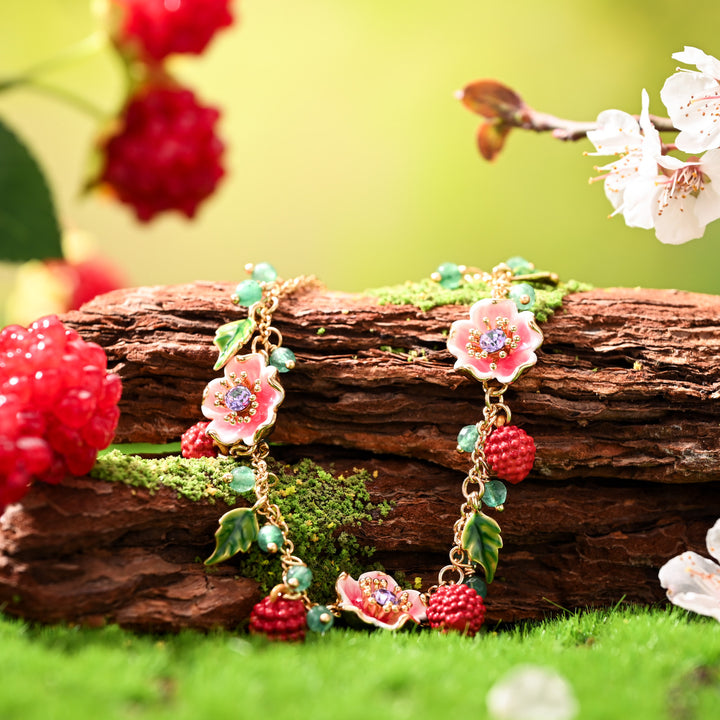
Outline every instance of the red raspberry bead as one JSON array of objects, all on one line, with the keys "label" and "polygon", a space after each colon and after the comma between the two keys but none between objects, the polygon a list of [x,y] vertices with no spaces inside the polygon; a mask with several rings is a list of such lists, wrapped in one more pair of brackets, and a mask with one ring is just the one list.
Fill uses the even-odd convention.
[{"label": "red raspberry bead", "polygon": [[306,611],[302,601],[298,599],[274,598],[268,596],[255,605],[251,614],[249,629],[252,634],[261,634],[274,641],[303,641],[305,637],[306,625]]},{"label": "red raspberry bead", "polygon": [[211,438],[205,433],[206,429],[210,423],[209,422],[199,422],[189,428],[181,437],[181,455],[186,458],[216,457],[218,453]]},{"label": "red raspberry bead", "polygon": [[224,172],[221,162],[224,147],[214,131],[220,113],[214,108],[200,105],[191,91],[177,87],[145,87],[129,101],[120,119],[120,130],[105,142],[101,149],[104,155],[104,166],[98,181],[113,191],[120,201],[133,207],[138,219],[146,223],[160,212],[176,210],[192,218],[201,202],[213,193]]},{"label": "red raspberry bead", "polygon": [[471,637],[475,635],[482,626],[485,616],[485,606],[483,600],[473,588],[462,584],[442,585],[431,595],[427,611],[427,616],[431,627],[439,629],[444,633],[455,631],[466,634]]},{"label": "red raspberry bead", "polygon": [[178,53],[201,54],[219,29],[232,25],[233,19],[230,9],[230,0],[112,0],[120,26],[114,33],[114,39],[121,52],[137,56],[149,63],[160,61],[171,54]]},{"label": "red raspberry bead", "polygon": [[97,345],[83,341],[75,331],[67,330],[56,317],[50,316],[37,321],[28,328],[10,327],[0,332],[0,512],[10,503],[22,498],[33,479],[56,483],[68,474],[83,475],[90,471],[95,462],[98,450],[106,447],[112,441],[119,416],[117,404],[121,390],[119,377],[106,373],[107,359],[103,350]]},{"label": "red raspberry bead", "polygon": [[494,473],[500,478],[514,484],[518,483],[525,479],[532,468],[534,462],[536,449],[533,439],[523,430],[515,426],[503,426],[495,429],[487,440],[485,447],[485,456]]}]

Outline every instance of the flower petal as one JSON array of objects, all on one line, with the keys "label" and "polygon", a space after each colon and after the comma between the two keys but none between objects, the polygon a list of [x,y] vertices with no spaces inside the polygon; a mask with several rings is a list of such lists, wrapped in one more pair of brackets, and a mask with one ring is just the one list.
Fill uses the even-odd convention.
[{"label": "flower petal", "polygon": [[587,132],[587,137],[596,148],[596,155],[612,155],[629,152],[633,149],[641,147],[642,138],[638,121],[631,115],[623,111],[611,109],[601,112],[598,116],[596,129]]},{"label": "flower petal", "polygon": [[673,54],[672,58],[686,64],[695,65],[700,71],[720,80],[720,62],[714,57],[693,46],[685,46],[684,50]]},{"label": "flower petal", "polygon": [[706,536],[706,542],[708,551],[716,560],[720,561],[720,518],[708,532]]},{"label": "flower petal", "polygon": [[686,552],[681,555],[671,559],[659,571],[660,585],[667,590],[667,597],[672,603],[689,610],[705,615],[709,615],[720,620],[720,567],[716,563],[693,552]]}]

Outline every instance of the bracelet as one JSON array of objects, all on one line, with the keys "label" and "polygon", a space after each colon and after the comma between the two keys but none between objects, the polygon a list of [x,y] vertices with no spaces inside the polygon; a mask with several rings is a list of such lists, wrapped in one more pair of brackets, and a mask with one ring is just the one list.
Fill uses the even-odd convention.
[{"label": "bracelet", "polygon": [[[342,572],[336,583],[337,599],[330,607],[313,603],[307,593],[313,574],[302,560],[294,555],[288,528],[277,506],[268,499],[269,488],[278,480],[267,468],[269,449],[266,439],[274,426],[277,410],[285,394],[277,376],[295,367],[295,355],[282,345],[282,334],[272,325],[272,316],[284,296],[318,284],[314,277],[300,277],[283,282],[268,263],[245,266],[252,278],[237,285],[232,301],[249,309],[247,318],[224,324],[217,330],[214,341],[220,353],[214,369],[224,368],[224,377],[210,381],[203,394],[202,411],[209,420],[204,433],[223,454],[250,458],[251,467],[236,467],[228,479],[238,491],[254,490],[256,501],[252,507],[232,509],[220,518],[215,550],[205,562],[210,565],[227,559],[257,542],[262,551],[279,555],[284,579],[251,611],[250,632],[279,640],[302,640],[307,629],[323,633],[341,616],[351,624],[364,624],[392,630],[425,622],[442,632],[457,631],[472,637],[484,623],[486,588],[495,576],[502,539],[498,522],[483,511],[487,508],[502,511],[508,490],[501,480],[516,484],[528,475],[535,460],[535,444],[529,435],[511,423],[511,411],[504,398],[509,386],[538,360],[535,352],[544,340],[531,309],[536,298],[531,282],[558,283],[555,274],[537,273],[529,263],[517,262],[498,265],[489,273],[446,264],[432,278],[446,288],[458,287],[463,281],[484,283],[491,296],[473,303],[468,318],[452,322],[447,339],[448,350],[456,359],[454,369],[483,384],[485,402],[480,422],[462,428],[458,436],[458,451],[470,453],[471,466],[461,486],[463,500],[453,532],[449,561],[439,572],[436,584],[423,593],[416,589],[402,589],[390,575],[380,571],[365,572],[357,580]],[[248,355],[237,353],[249,345]]]}]

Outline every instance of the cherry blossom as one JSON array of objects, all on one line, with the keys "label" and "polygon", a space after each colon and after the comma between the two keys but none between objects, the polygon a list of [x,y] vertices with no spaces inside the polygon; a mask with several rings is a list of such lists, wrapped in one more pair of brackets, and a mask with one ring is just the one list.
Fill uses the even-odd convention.
[{"label": "cherry blossom", "polygon": [[351,618],[357,618],[363,623],[390,630],[397,630],[410,621],[418,624],[426,620],[426,609],[420,592],[415,590],[403,590],[391,576],[379,571],[372,571],[362,574],[357,581],[346,573],[341,574],[336,583],[338,598],[338,608]]},{"label": "cherry blossom", "polygon": [[[662,587],[666,589],[668,599],[677,606],[700,614],[710,616],[720,621],[720,565],[694,552],[688,551],[668,561],[659,571],[659,579]],[[720,562],[720,520],[718,520],[706,535],[707,548],[712,557]]]},{"label": "cherry blossom", "polygon": [[662,100],[675,127],[679,130],[675,143],[679,150],[690,153],[700,152],[720,147],[720,61],[696,48],[687,45],[683,51],[673,54],[674,59],[687,64],[695,64],[697,71],[682,69],[667,79],[660,93]]},{"label": "cherry blossom", "polygon": [[588,132],[587,136],[596,148],[596,152],[589,155],[617,155],[618,159],[606,165],[594,168],[602,174],[596,178],[604,180],[604,188],[606,196],[614,208],[612,215],[622,213],[628,226],[649,229],[653,227],[653,220],[649,203],[645,206],[635,203],[627,205],[625,199],[627,187],[640,178],[648,178],[657,176],[657,165],[656,158],[661,155],[661,143],[659,135],[649,118],[649,97],[647,91],[642,90],[642,108],[639,123],[633,116],[618,110],[605,110],[598,117],[598,127]]},{"label": "cherry blossom", "polygon": [[528,311],[518,312],[515,302],[508,300],[497,301],[488,298],[477,302],[470,308],[470,319],[457,321],[451,325],[447,343],[448,350],[457,358],[455,369],[470,375],[479,381],[494,379],[503,384],[510,384],[525,370],[536,363],[537,357],[534,351],[542,344],[543,336],[535,321],[533,312]]},{"label": "cherry blossom", "polygon": [[667,155],[654,158],[661,171],[655,176],[641,176],[628,183],[624,195],[624,212],[630,216],[642,217],[649,212],[658,240],[668,244],[680,244],[702,236],[708,223],[720,218],[720,148],[706,153],[701,158],[684,161]]},{"label": "cherry blossom", "polygon": [[207,386],[203,395],[202,412],[210,421],[206,433],[224,447],[229,449],[241,442],[250,447],[269,433],[275,422],[277,408],[284,398],[283,388],[277,381],[277,368],[267,365],[263,356],[257,352],[249,355],[233,357],[224,368],[224,377],[212,380]]}]

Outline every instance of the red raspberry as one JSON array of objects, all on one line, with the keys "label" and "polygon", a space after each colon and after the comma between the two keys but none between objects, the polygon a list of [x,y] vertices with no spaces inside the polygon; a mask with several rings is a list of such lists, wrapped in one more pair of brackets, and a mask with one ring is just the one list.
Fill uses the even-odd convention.
[{"label": "red raspberry", "polygon": [[9,504],[22,498],[33,479],[58,484],[66,474],[84,475],[91,470],[98,452],[112,441],[119,416],[118,404],[121,388],[120,378],[106,372],[107,358],[100,346],[83,341],[75,331],[66,329],[56,317],[50,316],[37,321],[26,329],[11,325],[0,332],[0,512]]},{"label": "red raspberry", "polygon": [[427,616],[431,627],[440,629],[444,633],[452,631],[457,631],[472,637],[478,632],[483,623],[485,615],[485,606],[483,600],[472,587],[461,584],[454,584],[450,585],[442,585],[431,595],[427,611]]},{"label": "red raspberry", "polygon": [[526,478],[533,466],[536,448],[533,439],[523,430],[515,426],[503,426],[495,429],[487,440],[485,447],[485,456],[494,473],[500,478],[514,484],[518,483]]},{"label": "red raspberry", "polygon": [[64,310],[70,310],[77,309],[97,296],[125,286],[125,279],[119,268],[109,261],[99,257],[94,257],[78,262],[71,262],[64,260],[45,260],[45,266],[52,276],[59,280],[67,296],[64,303]]},{"label": "red raspberry", "polygon": [[192,219],[200,203],[212,194],[224,173],[221,161],[224,146],[214,131],[220,114],[217,109],[200,105],[192,91],[174,86],[146,86],[130,99],[119,120],[120,129],[103,143],[104,165],[98,181],[111,189],[120,201],[133,207],[139,220],[146,222],[162,211],[177,210]]},{"label": "red raspberry", "polygon": [[274,599],[269,595],[259,603],[255,605],[251,614],[249,630],[253,634],[261,634],[274,641],[303,641],[305,637],[306,623],[306,611],[302,601],[298,599],[288,599],[280,597]]},{"label": "red raspberry", "polygon": [[119,27],[114,33],[114,40],[120,51],[150,63],[160,61],[171,54],[178,53],[201,54],[217,31],[232,24],[233,18],[229,8],[230,0],[112,0]]},{"label": "red raspberry", "polygon": [[211,438],[205,432],[210,422],[198,422],[183,433],[181,440],[181,452],[183,457],[187,458],[216,457],[218,453]]}]

